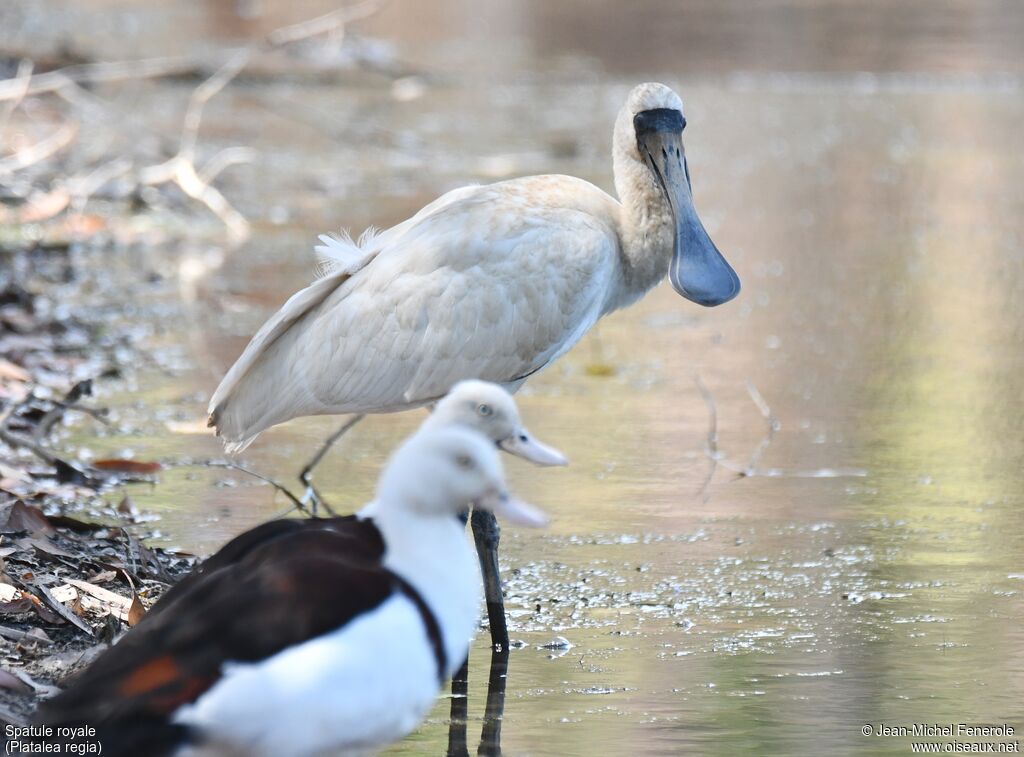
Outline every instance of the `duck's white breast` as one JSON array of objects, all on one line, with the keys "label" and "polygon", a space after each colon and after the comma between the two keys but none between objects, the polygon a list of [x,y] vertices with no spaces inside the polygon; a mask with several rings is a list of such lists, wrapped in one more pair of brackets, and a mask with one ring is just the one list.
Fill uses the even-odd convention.
[{"label": "duck's white breast", "polygon": [[229,665],[222,680],[193,704],[182,709],[174,719],[209,733],[211,740],[207,747],[186,748],[178,757],[198,757],[209,754],[236,754],[251,757],[309,757],[323,755],[352,755],[369,753],[413,730],[432,707],[439,690],[436,658],[429,644],[420,612],[408,598],[397,593],[377,608],[356,618],[339,630],[288,649],[261,663]]}]

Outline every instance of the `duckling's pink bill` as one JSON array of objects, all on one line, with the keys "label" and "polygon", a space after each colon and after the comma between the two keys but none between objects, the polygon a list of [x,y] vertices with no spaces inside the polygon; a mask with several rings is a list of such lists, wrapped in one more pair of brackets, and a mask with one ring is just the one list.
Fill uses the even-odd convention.
[{"label": "duckling's pink bill", "polygon": [[501,520],[510,524],[528,527],[544,527],[549,523],[549,519],[542,510],[526,502],[510,497],[506,494],[488,496],[478,503],[482,507],[490,510]]},{"label": "duckling's pink bill", "polygon": [[519,428],[513,435],[501,441],[498,446],[505,451],[541,466],[563,466],[568,464],[568,458],[557,449],[541,442],[535,438],[524,428]]}]

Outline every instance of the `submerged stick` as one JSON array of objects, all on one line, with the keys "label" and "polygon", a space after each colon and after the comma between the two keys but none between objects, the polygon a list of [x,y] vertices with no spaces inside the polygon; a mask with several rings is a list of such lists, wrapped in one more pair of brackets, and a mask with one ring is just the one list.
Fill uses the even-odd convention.
[{"label": "submerged stick", "polygon": [[822,468],[814,470],[790,471],[775,468],[763,469],[757,467],[759,460],[773,441],[776,433],[782,426],[768,404],[752,382],[746,381],[748,394],[767,424],[767,431],[754,450],[748,463],[744,465],[731,461],[718,447],[717,410],[713,395],[695,373],[694,381],[702,395],[709,410],[709,428],[705,452],[711,462],[711,468],[700,490],[701,494],[705,492],[718,465],[736,474],[738,478],[762,477],[781,478],[821,478],[862,477],[867,475],[867,471],[859,468]]},{"label": "submerged stick", "polygon": [[713,395],[703,382],[698,373],[694,372],[693,379],[708,409],[709,417],[709,423],[705,446],[705,451],[709,458],[711,463],[709,470],[698,492],[703,497],[703,501],[707,502],[709,498],[708,487],[715,474],[719,457],[718,445],[717,408]]},{"label": "submerged stick", "polygon": [[269,477],[252,470],[241,464],[223,460],[205,460],[186,463],[186,465],[197,465],[205,467],[233,469],[258,479],[268,484],[278,491],[285,495],[293,504],[294,508],[308,514],[308,510],[300,499],[293,494],[289,489],[275,480]]}]

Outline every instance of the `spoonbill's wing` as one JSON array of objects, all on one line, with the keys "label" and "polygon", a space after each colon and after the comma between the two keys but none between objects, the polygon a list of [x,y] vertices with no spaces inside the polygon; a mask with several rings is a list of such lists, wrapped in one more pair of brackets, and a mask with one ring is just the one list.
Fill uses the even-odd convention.
[{"label": "spoonbill's wing", "polygon": [[[283,336],[311,311],[320,306],[331,293],[351,276],[351,272],[343,269],[338,269],[329,272],[309,286],[293,295],[259,330],[253,337],[243,353],[231,367],[212,396],[209,406],[210,419],[208,425],[216,426],[220,435],[224,435],[221,420],[224,405],[238,386],[279,338]],[[225,438],[229,452],[242,451],[255,437],[259,430],[249,434],[240,436],[233,433]]]},{"label": "spoonbill's wing", "polygon": [[522,192],[501,191],[503,184],[460,191],[462,196],[383,234],[383,248],[362,268],[340,280],[335,273],[295,295],[256,337],[223,381],[212,402],[212,422],[226,441],[243,443],[274,424],[305,415],[399,410],[437,400],[458,380],[476,378],[514,385],[572,347],[601,315],[612,278],[618,274],[616,238],[605,222],[580,209],[526,201]]}]

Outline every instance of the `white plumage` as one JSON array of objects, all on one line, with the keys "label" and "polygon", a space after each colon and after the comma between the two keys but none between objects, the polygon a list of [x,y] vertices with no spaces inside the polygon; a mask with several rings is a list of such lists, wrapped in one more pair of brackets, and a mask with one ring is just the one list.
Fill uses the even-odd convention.
[{"label": "white plumage", "polygon": [[[395,593],[374,609],[359,615],[334,631],[286,649],[260,662],[228,664],[219,682],[174,717],[175,722],[198,728],[207,740],[179,752],[179,757],[232,754],[260,757],[370,754],[413,730],[433,706],[439,690],[438,665],[420,610],[407,595]],[[527,526],[544,523],[539,511],[507,497],[497,451],[489,439],[465,428],[448,427],[420,431],[400,448],[383,473],[378,489],[374,522],[386,545],[383,567],[410,583],[437,620],[447,662],[445,676],[450,677],[465,659],[478,622],[481,585],[477,562],[455,513],[472,499],[508,519]]]},{"label": "white plumage", "polygon": [[230,665],[221,681],[193,705],[183,709],[175,721],[199,727],[212,734],[210,743],[181,750],[176,757],[194,757],[234,755],[241,757],[305,757],[371,754],[414,730],[436,701],[438,692],[436,669],[427,640],[412,633],[422,622],[417,608],[404,596],[395,596],[376,609],[357,618],[340,630],[289,649],[262,663]]},{"label": "white plumage", "polygon": [[541,512],[508,496],[495,441],[461,425],[421,429],[394,453],[380,479],[373,522],[351,517],[269,522],[238,536],[172,589],[142,621],[75,678],[68,688],[42,705],[36,720],[55,727],[42,739],[49,748],[69,746],[60,727],[92,726],[105,754],[118,757],[158,754],[179,757],[308,757],[363,754],[377,750],[412,731],[432,707],[442,684],[465,660],[477,626],[481,589],[477,563],[458,516],[470,501],[512,523],[536,526],[547,522]]},{"label": "white plumage", "polygon": [[634,88],[616,123],[613,150],[616,185],[621,202],[584,180],[562,175],[537,176],[452,190],[391,230],[363,235],[356,244],[348,237],[322,237],[323,277],[293,296],[259,331],[219,385],[210,403],[211,421],[231,451],[243,449],[258,433],[280,422],[305,415],[395,411],[436,401],[458,380],[477,377],[516,390],[525,379],[570,349],[601,316],[635,301],[664,277],[672,260],[672,283],[682,295],[706,305],[722,303],[736,294],[740,282],[706,235],[693,209],[682,146],[682,102],[664,85],[646,84]]}]

